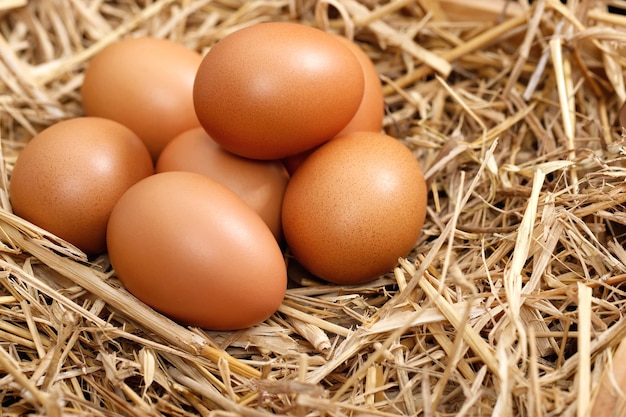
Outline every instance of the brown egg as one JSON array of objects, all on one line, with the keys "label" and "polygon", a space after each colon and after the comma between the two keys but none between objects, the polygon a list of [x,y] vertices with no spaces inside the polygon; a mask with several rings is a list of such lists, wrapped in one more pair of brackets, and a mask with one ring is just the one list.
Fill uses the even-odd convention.
[{"label": "brown egg", "polygon": [[325,280],[340,284],[352,284],[365,282],[391,270],[397,263],[399,257],[407,256],[416,243],[425,219],[427,200],[427,190],[420,166],[409,149],[397,140],[383,134],[371,132],[357,132],[330,140],[310,155],[292,176],[284,196],[282,217],[285,239],[294,257],[310,272]]},{"label": "brown egg", "polygon": [[16,214],[73,244],[90,255],[105,251],[105,240],[106,226],[111,210],[121,195],[132,185],[141,179],[153,173],[153,165],[149,152],[139,138],[128,128],[114,121],[98,118],[87,117],[67,120],[47,128],[32,139],[19,155],[13,170],[10,183],[10,200]]},{"label": "brown egg", "polygon": [[282,302],[286,289],[286,269],[282,253],[272,234],[261,218],[227,187],[201,174],[180,171],[156,174],[139,182],[124,194],[112,212],[108,227],[107,242],[110,259],[119,279],[130,292],[156,310],[182,323],[212,330],[231,330],[249,327],[270,317]]},{"label": "brown egg", "polygon": [[230,152],[246,157],[258,159],[280,159],[312,148],[332,138],[351,120],[359,106],[363,95],[364,77],[359,61],[350,50],[332,35],[306,25],[284,22],[268,22],[250,26],[230,34],[212,47],[203,60],[198,71],[193,92],[196,112],[201,124],[213,139]]},{"label": "brown egg", "polygon": [[336,38],[350,49],[358,59],[364,74],[364,93],[359,108],[348,124],[339,132],[337,136],[359,131],[364,131],[381,132],[383,126],[384,110],[384,98],[382,86],[377,68],[366,53],[355,43],[344,37],[336,35]]},{"label": "brown egg", "polygon": [[125,39],[111,44],[92,58],[85,72],[83,84],[81,90],[84,110],[87,116],[98,116],[118,121],[133,130],[146,144],[154,160],[168,141],[176,135],[199,125],[193,105],[192,91],[195,75],[202,59],[201,54],[173,41],[149,37]]},{"label": "brown egg", "polygon": [[255,211],[261,216],[277,239],[282,239],[281,215],[282,199],[289,177],[285,167],[279,161],[268,161],[254,160],[237,156],[223,149],[201,128],[196,128],[178,135],[163,150],[157,162],[156,172],[175,171],[188,171],[203,174],[225,185],[238,195]]}]

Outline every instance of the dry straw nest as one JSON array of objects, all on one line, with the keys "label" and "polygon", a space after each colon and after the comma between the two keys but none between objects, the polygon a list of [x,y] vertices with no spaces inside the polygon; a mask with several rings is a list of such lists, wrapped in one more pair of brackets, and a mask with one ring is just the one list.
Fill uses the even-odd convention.
[{"label": "dry straw nest", "polygon": [[[267,416],[280,413],[298,416],[553,416],[609,416],[623,404],[626,321],[626,252],[622,245],[626,237],[624,143],[616,116],[626,96],[621,49],[626,39],[626,18],[608,11],[619,1],[574,0],[565,5],[557,0],[518,1],[420,0],[367,1],[341,0],[114,0],[2,0],[0,27],[0,118],[3,160],[0,169],[0,391],[2,415],[169,416]],[[244,331],[217,333],[179,326],[142,305],[121,288],[105,255],[90,260],[74,248],[12,214],[6,189],[18,152],[36,132],[60,120],[82,114],[79,91],[84,68],[95,53],[120,38],[147,34],[172,39],[202,52],[228,34],[247,25],[270,20],[293,20],[355,38],[376,64],[385,88],[387,111],[385,130],[409,146],[425,170],[429,188],[429,209],[422,236],[412,253],[391,272],[367,284],[353,287],[327,285],[290,267],[293,283],[279,311],[266,322]]]}]

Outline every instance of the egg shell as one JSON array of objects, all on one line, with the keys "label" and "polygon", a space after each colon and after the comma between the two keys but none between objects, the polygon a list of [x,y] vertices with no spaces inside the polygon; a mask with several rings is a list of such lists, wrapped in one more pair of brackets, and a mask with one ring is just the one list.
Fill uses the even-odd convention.
[{"label": "egg shell", "polygon": [[[348,124],[336,135],[341,136],[350,133],[362,131],[381,132],[383,127],[384,111],[384,96],[380,79],[377,69],[367,54],[363,51],[359,45],[340,35],[335,35],[336,38],[350,49],[358,59],[364,74],[364,93],[359,108]],[[298,167],[316,148],[314,148],[285,158],[282,161],[288,172],[292,176]]]},{"label": "egg shell", "polygon": [[382,86],[377,68],[369,57],[361,48],[358,44],[342,36],[336,35],[336,38],[343,44],[348,47],[358,60],[361,66],[364,76],[364,93],[358,109],[350,121],[336,136],[341,136],[353,132],[364,131],[381,132],[383,127],[384,111],[385,101]]},{"label": "egg shell", "polygon": [[421,168],[410,150],[395,138],[375,132],[357,132],[330,140],[310,155],[292,176],[284,196],[282,216],[285,239],[292,254],[311,273],[330,282],[341,284],[353,284],[365,282],[391,270],[397,263],[399,258],[407,255],[416,243],[425,219],[427,200],[427,191]]},{"label": "egg shell", "polygon": [[282,253],[271,232],[260,217],[227,187],[203,175],[190,172],[173,171],[156,174],[137,183],[124,194],[112,212],[108,227],[107,242],[111,262],[122,284],[135,296],[156,310],[181,323],[212,330],[233,330],[249,327],[270,317],[282,302],[286,289],[286,269]]},{"label": "egg shell", "polygon": [[278,161],[269,160],[265,161],[244,158],[228,152],[221,147],[201,128],[196,128],[185,132],[174,138],[162,151],[156,165],[156,172],[175,171],[188,171],[203,174],[225,185],[232,190],[260,215],[278,240],[282,239],[281,209],[282,205],[282,200],[289,176],[283,164]]},{"label": "egg shell", "polygon": [[364,77],[359,61],[350,50],[332,35],[315,28],[296,23],[282,22],[267,22],[250,26],[228,35],[211,48],[202,61],[194,85],[194,105],[201,124],[213,139],[226,149],[241,156],[258,159],[280,159],[312,148],[334,137],[353,117],[359,106],[363,95]]},{"label": "egg shell", "polygon": [[109,45],[91,59],[85,72],[81,91],[84,110],[86,115],[103,117],[118,121],[133,130],[146,144],[154,160],[168,141],[178,134],[195,127],[200,126],[194,110],[192,93],[195,76],[203,57],[199,53],[173,41],[151,37],[126,38]]},{"label": "egg shell", "polygon": [[111,210],[119,198],[132,184],[154,173],[153,164],[149,153],[142,141],[128,128],[114,121],[92,117],[85,117],[63,121],[49,127],[34,137],[20,153],[13,170],[10,183],[10,201],[16,214],[73,244],[88,254],[100,253],[106,249],[105,239],[106,226]]}]

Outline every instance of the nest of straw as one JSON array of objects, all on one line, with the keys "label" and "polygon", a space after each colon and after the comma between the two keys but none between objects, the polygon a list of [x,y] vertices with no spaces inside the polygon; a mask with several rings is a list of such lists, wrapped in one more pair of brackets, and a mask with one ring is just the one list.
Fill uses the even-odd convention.
[{"label": "nest of straw", "polygon": [[[610,416],[623,404],[626,313],[626,238],[624,142],[616,117],[626,95],[623,73],[626,61],[620,53],[626,39],[626,18],[609,11],[610,1],[578,0],[565,5],[558,0],[518,1],[415,0],[255,0],[129,0],[84,2],[80,0],[1,0],[0,5],[0,128],[2,148],[0,170],[0,391],[3,415],[176,416],[267,416],[277,414],[304,416],[490,415],[507,416]],[[384,85],[387,110],[385,130],[409,146],[424,169],[429,187],[429,208],[422,236],[412,253],[387,274],[359,287],[328,285],[292,267],[289,272],[293,282],[279,311],[265,322],[244,331],[218,333],[182,327],[139,303],[120,286],[105,254],[92,260],[70,245],[13,215],[6,190],[17,154],[34,134],[55,122],[82,114],[79,91],[85,65],[102,47],[121,38],[146,34],[171,39],[202,52],[232,31],[268,19],[297,21],[354,38],[375,62]]]}]

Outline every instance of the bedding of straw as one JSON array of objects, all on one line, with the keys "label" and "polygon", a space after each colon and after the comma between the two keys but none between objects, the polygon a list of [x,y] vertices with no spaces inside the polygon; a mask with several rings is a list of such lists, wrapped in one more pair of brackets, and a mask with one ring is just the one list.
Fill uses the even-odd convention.
[{"label": "bedding of straw", "polygon": [[[267,416],[278,413],[299,416],[584,416],[605,417],[624,414],[626,369],[626,249],[625,147],[617,115],[626,93],[623,73],[626,59],[619,54],[626,39],[626,18],[608,11],[620,1],[581,0],[561,1],[401,0],[214,0],[0,0],[0,126],[2,153],[0,172],[0,389],[2,415],[169,416]],[[90,260],[73,247],[12,214],[6,189],[19,150],[36,132],[60,120],[82,114],[79,91],[83,70],[94,53],[120,38],[147,34],[172,39],[204,53],[222,37],[247,25],[270,20],[294,20],[354,38],[378,66],[386,97],[385,131],[409,145],[424,169],[429,186],[429,209],[423,233],[413,252],[391,272],[369,283],[351,287],[324,284],[290,264],[291,286],[279,311],[265,322],[244,331],[218,333],[179,326],[142,305],[120,287],[105,255]]]}]

